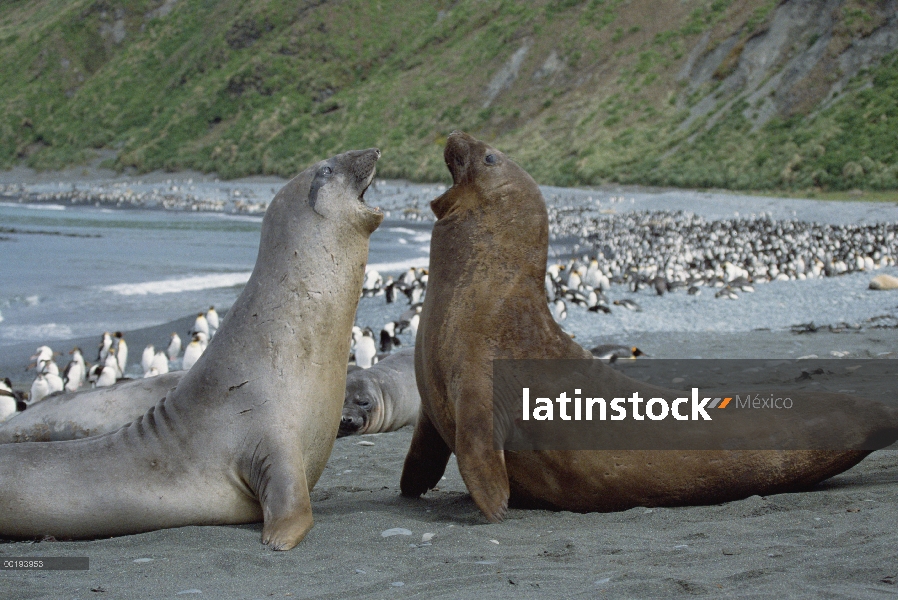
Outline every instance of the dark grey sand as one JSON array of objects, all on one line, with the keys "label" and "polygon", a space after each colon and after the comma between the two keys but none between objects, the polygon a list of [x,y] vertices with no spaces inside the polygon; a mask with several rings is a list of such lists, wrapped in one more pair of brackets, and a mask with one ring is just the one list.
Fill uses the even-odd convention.
[{"label": "dark grey sand", "polygon": [[[878,598],[895,593],[898,508],[894,498],[898,483],[898,452],[879,451],[855,468],[805,493],[750,498],[717,506],[673,508],[635,508],[624,512],[582,514],[511,509],[504,524],[487,525],[470,499],[452,459],[440,489],[415,502],[398,496],[398,476],[411,433],[408,428],[399,432],[338,439],[329,464],[312,495],[316,525],[297,549],[277,554],[260,546],[261,525],[230,527],[190,527],[97,541],[0,544],[0,556],[90,556],[89,571],[0,573],[0,594],[5,598],[169,598],[198,596],[220,598],[382,598],[405,597],[430,598],[632,598],[694,596],[813,598]],[[393,529],[403,532],[384,538]]]},{"label": "dark grey sand", "polygon": [[[0,598],[168,598],[197,596],[223,598],[395,598],[543,597],[548,598],[635,598],[683,596],[872,598],[898,594],[898,451],[879,451],[851,470],[804,493],[757,497],[715,506],[671,508],[635,508],[624,512],[583,514],[512,509],[502,525],[487,524],[471,501],[452,459],[440,489],[417,501],[400,498],[397,481],[412,432],[408,428],[394,433],[338,439],[324,474],[312,493],[315,527],[297,549],[277,554],[260,546],[261,524],[233,527],[191,527],[95,541],[0,544],[0,559],[15,556],[89,556],[91,570],[48,572],[0,571]],[[875,355],[898,348],[898,331],[887,329],[845,333],[795,334],[788,332],[634,334],[629,340],[660,359],[688,355],[758,357],[826,356],[832,347]],[[406,531],[384,538],[384,533],[397,528]]]}]

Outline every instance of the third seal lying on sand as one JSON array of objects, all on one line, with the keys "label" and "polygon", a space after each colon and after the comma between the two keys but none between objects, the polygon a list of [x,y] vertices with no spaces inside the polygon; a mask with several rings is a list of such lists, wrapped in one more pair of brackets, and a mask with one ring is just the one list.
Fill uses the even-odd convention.
[{"label": "third seal lying on sand", "polygon": [[[60,441],[79,439],[110,433],[137,419],[174,389],[188,371],[180,370],[153,377],[121,382],[116,385],[50,396],[0,425],[0,444],[10,443]],[[392,354],[369,369],[362,369],[350,364],[347,377],[343,413],[338,436],[390,432],[415,423],[420,404],[414,371],[414,348]]]},{"label": "third seal lying on sand", "polygon": [[416,422],[420,406],[420,397],[415,380],[414,363],[414,349],[410,348],[392,354],[368,369],[354,369],[348,374],[343,411],[338,437],[357,434],[369,434],[393,431]]}]

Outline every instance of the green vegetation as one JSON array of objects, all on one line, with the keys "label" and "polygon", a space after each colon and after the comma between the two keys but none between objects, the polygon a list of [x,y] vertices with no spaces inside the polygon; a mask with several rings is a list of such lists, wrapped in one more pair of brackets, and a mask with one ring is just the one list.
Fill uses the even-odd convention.
[{"label": "green vegetation", "polygon": [[[758,128],[752,122],[763,104],[725,95],[721,82],[736,72],[744,48],[776,16],[776,0],[661,0],[652,19],[624,0],[577,0],[525,2],[460,0],[375,2],[363,0],[11,0],[0,6],[0,169],[23,163],[43,170],[83,164],[114,154],[104,165],[137,171],[195,169],[232,177],[258,173],[291,175],[313,161],[349,148],[382,147],[381,176],[422,180],[447,180],[441,149],[449,132],[460,128],[487,139],[513,156],[542,183],[568,185],[613,182],[758,190],[898,190],[898,52],[856,76],[836,99],[820,98],[802,109],[776,115]],[[840,52],[856,36],[869,35],[880,22],[874,2],[845,0],[831,47]],[[706,55],[733,34],[739,38],[708,81],[694,86],[676,76],[703,35],[710,35]],[[687,120],[691,109],[710,97],[724,113]],[[518,71],[508,74],[511,56],[524,52]],[[799,45],[806,51],[822,36],[811,33]],[[486,93],[491,84],[500,90],[491,100]]]}]

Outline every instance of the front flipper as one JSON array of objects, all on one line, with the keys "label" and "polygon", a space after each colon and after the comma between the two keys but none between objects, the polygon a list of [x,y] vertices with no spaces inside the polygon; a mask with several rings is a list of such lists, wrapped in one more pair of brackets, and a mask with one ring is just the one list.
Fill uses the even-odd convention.
[{"label": "front flipper", "polygon": [[494,418],[492,377],[487,375],[478,376],[471,374],[457,380],[455,385],[449,387],[449,399],[456,407],[455,449],[460,473],[474,501],[490,522],[497,523],[503,519],[507,510],[510,493],[508,476],[505,463],[504,451],[497,448],[494,438]]},{"label": "front flipper", "polygon": [[509,484],[503,450],[494,450],[492,435],[484,436],[467,430],[459,423],[456,434],[456,454],[460,473],[474,501],[490,522],[497,523],[502,521],[507,511],[510,494]]},{"label": "front flipper", "polygon": [[422,410],[419,414],[412,440],[403,468],[400,484],[402,496],[417,497],[436,486],[445,471],[451,453],[450,449],[432,423]]},{"label": "front flipper", "polygon": [[313,526],[313,520],[309,493],[301,451],[295,444],[281,444],[272,449],[265,439],[256,446],[250,464],[250,475],[247,479],[250,487],[254,491],[262,506],[264,523],[262,534],[262,543],[269,546],[274,550],[289,550],[298,544]]}]

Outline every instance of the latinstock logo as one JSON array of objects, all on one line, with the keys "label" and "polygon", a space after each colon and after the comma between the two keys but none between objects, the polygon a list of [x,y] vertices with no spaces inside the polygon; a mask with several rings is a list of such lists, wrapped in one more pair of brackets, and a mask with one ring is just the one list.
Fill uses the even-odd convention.
[{"label": "latinstock logo", "polygon": [[898,411],[892,383],[898,378],[898,360],[829,360],[813,365],[798,360],[680,360],[646,359],[608,364],[598,360],[496,360],[493,364],[493,423],[495,448],[514,451],[543,450],[798,450],[878,449],[891,434],[878,430],[896,419],[891,411]]},{"label": "latinstock logo", "polygon": [[[643,399],[637,391],[628,397],[617,397],[607,401],[601,397],[581,397],[582,389],[575,389],[573,398],[568,397],[566,392],[562,392],[554,401],[558,406],[558,419],[565,421],[591,421],[595,418],[602,421],[609,420],[616,421],[625,420],[628,416],[628,403],[630,417],[634,420],[641,421],[646,419],[658,421],[671,417],[678,421],[695,420],[713,420],[706,409],[725,409],[729,404],[733,397],[705,397],[700,400],[698,388],[691,388],[691,398],[679,397],[671,401],[658,397]],[[527,421],[531,419],[542,421],[555,419],[555,413],[552,400],[547,397],[539,397],[534,399],[531,412],[530,388],[525,387],[522,391],[522,420]],[[692,410],[684,414],[680,411],[685,403]],[[573,402],[573,416],[567,411]],[[640,413],[642,402],[645,402],[644,410]]]}]

